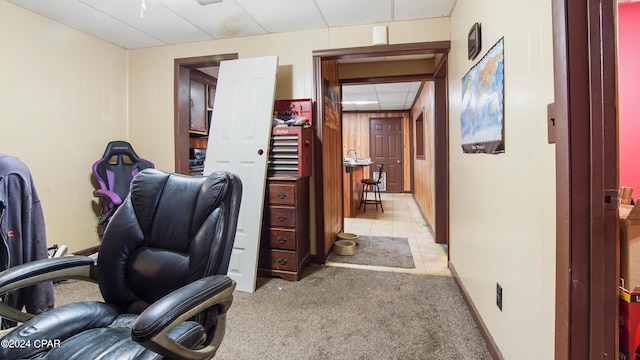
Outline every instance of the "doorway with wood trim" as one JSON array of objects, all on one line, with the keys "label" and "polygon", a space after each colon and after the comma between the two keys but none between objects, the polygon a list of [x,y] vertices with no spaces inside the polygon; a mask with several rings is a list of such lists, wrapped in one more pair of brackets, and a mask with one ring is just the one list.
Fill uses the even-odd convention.
[{"label": "doorway with wood trim", "polygon": [[220,61],[238,59],[238,53],[213,55],[174,59],[174,136],[175,158],[175,173],[190,174],[190,144],[190,115],[192,107],[191,99],[191,88],[190,84],[192,76],[192,70],[216,67],[220,66]]},{"label": "doorway with wood trim", "polygon": [[556,140],[556,254],[555,359],[618,359],[618,272],[617,255],[619,250],[617,205],[609,194],[618,190],[616,57],[617,1],[594,0],[571,2],[553,0],[555,110],[554,125]]},{"label": "doorway with wood trim", "polygon": [[[436,64],[430,74],[418,76],[414,78],[405,77],[404,81],[421,81],[430,80],[434,82],[435,105],[433,131],[435,141],[434,150],[435,176],[434,186],[435,206],[435,238],[437,243],[448,244],[448,191],[447,88],[446,83],[447,55],[450,48],[449,41],[388,45],[314,51],[313,56],[317,127],[314,145],[315,155],[315,173],[316,225],[316,251],[314,259],[319,263],[324,263],[338,234],[344,227],[342,189],[343,174],[342,165],[343,152],[342,145],[342,123],[340,110],[337,122],[324,122],[324,113],[329,110],[325,107],[325,93],[329,91],[341,95],[341,83],[339,73],[340,59],[381,58],[399,56],[412,56],[428,54],[435,54],[437,59]],[[359,79],[363,81],[382,82],[393,82],[398,80],[389,77],[382,79]]]}]

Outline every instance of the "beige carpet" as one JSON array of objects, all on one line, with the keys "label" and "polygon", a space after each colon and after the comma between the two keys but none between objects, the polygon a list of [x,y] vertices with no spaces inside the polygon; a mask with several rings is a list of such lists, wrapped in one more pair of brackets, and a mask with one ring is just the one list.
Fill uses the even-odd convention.
[{"label": "beige carpet", "polygon": [[[328,267],[313,264],[306,267],[303,279],[297,282],[291,282],[276,278],[258,278],[259,287],[254,294],[236,292],[228,317],[226,335],[215,359],[284,359],[337,360],[366,359],[483,360],[491,357],[452,277]],[[79,300],[100,300],[99,290],[95,284],[72,280],[55,286],[57,305]]]}]

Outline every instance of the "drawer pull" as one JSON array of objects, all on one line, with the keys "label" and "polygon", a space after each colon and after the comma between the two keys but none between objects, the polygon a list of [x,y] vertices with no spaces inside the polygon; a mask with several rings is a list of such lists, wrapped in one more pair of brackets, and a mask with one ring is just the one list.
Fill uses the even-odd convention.
[{"label": "drawer pull", "polygon": [[282,265],[286,265],[288,261],[287,260],[286,258],[280,258],[278,259],[278,263],[280,263]]},{"label": "drawer pull", "polygon": [[282,213],[281,212],[278,216],[279,221],[284,222],[287,218],[288,217],[284,214]]},{"label": "drawer pull", "polygon": [[276,239],[282,244],[284,244],[287,240],[287,238],[283,236],[280,236]]},{"label": "drawer pull", "polygon": [[279,192],[277,196],[278,196],[278,198],[282,200],[286,198],[287,194],[284,192]]}]

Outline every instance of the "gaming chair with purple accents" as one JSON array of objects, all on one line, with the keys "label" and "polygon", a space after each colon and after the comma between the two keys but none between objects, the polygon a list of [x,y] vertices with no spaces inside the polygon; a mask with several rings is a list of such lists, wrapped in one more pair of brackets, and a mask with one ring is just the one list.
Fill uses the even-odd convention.
[{"label": "gaming chair with purple accents", "polygon": [[94,163],[92,167],[94,176],[98,182],[100,189],[95,190],[93,195],[99,199],[100,210],[98,216],[99,225],[106,225],[115,211],[124,200],[129,192],[131,182],[137,173],[146,168],[154,168],[154,164],[147,160],[140,158],[135,152],[130,144],[124,141],[112,141],[107,146],[102,158]]}]

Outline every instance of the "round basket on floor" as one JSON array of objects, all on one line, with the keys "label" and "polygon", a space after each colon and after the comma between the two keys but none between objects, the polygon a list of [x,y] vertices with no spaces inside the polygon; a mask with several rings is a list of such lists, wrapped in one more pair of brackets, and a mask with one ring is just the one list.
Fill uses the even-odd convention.
[{"label": "round basket on floor", "polygon": [[337,240],[334,244],[333,248],[333,252],[338,255],[354,255],[356,252],[356,243],[350,240]]},{"label": "round basket on floor", "polygon": [[337,236],[338,240],[347,240],[357,243],[358,237],[358,235],[353,233],[348,233],[340,232],[342,233],[338,233]]}]

